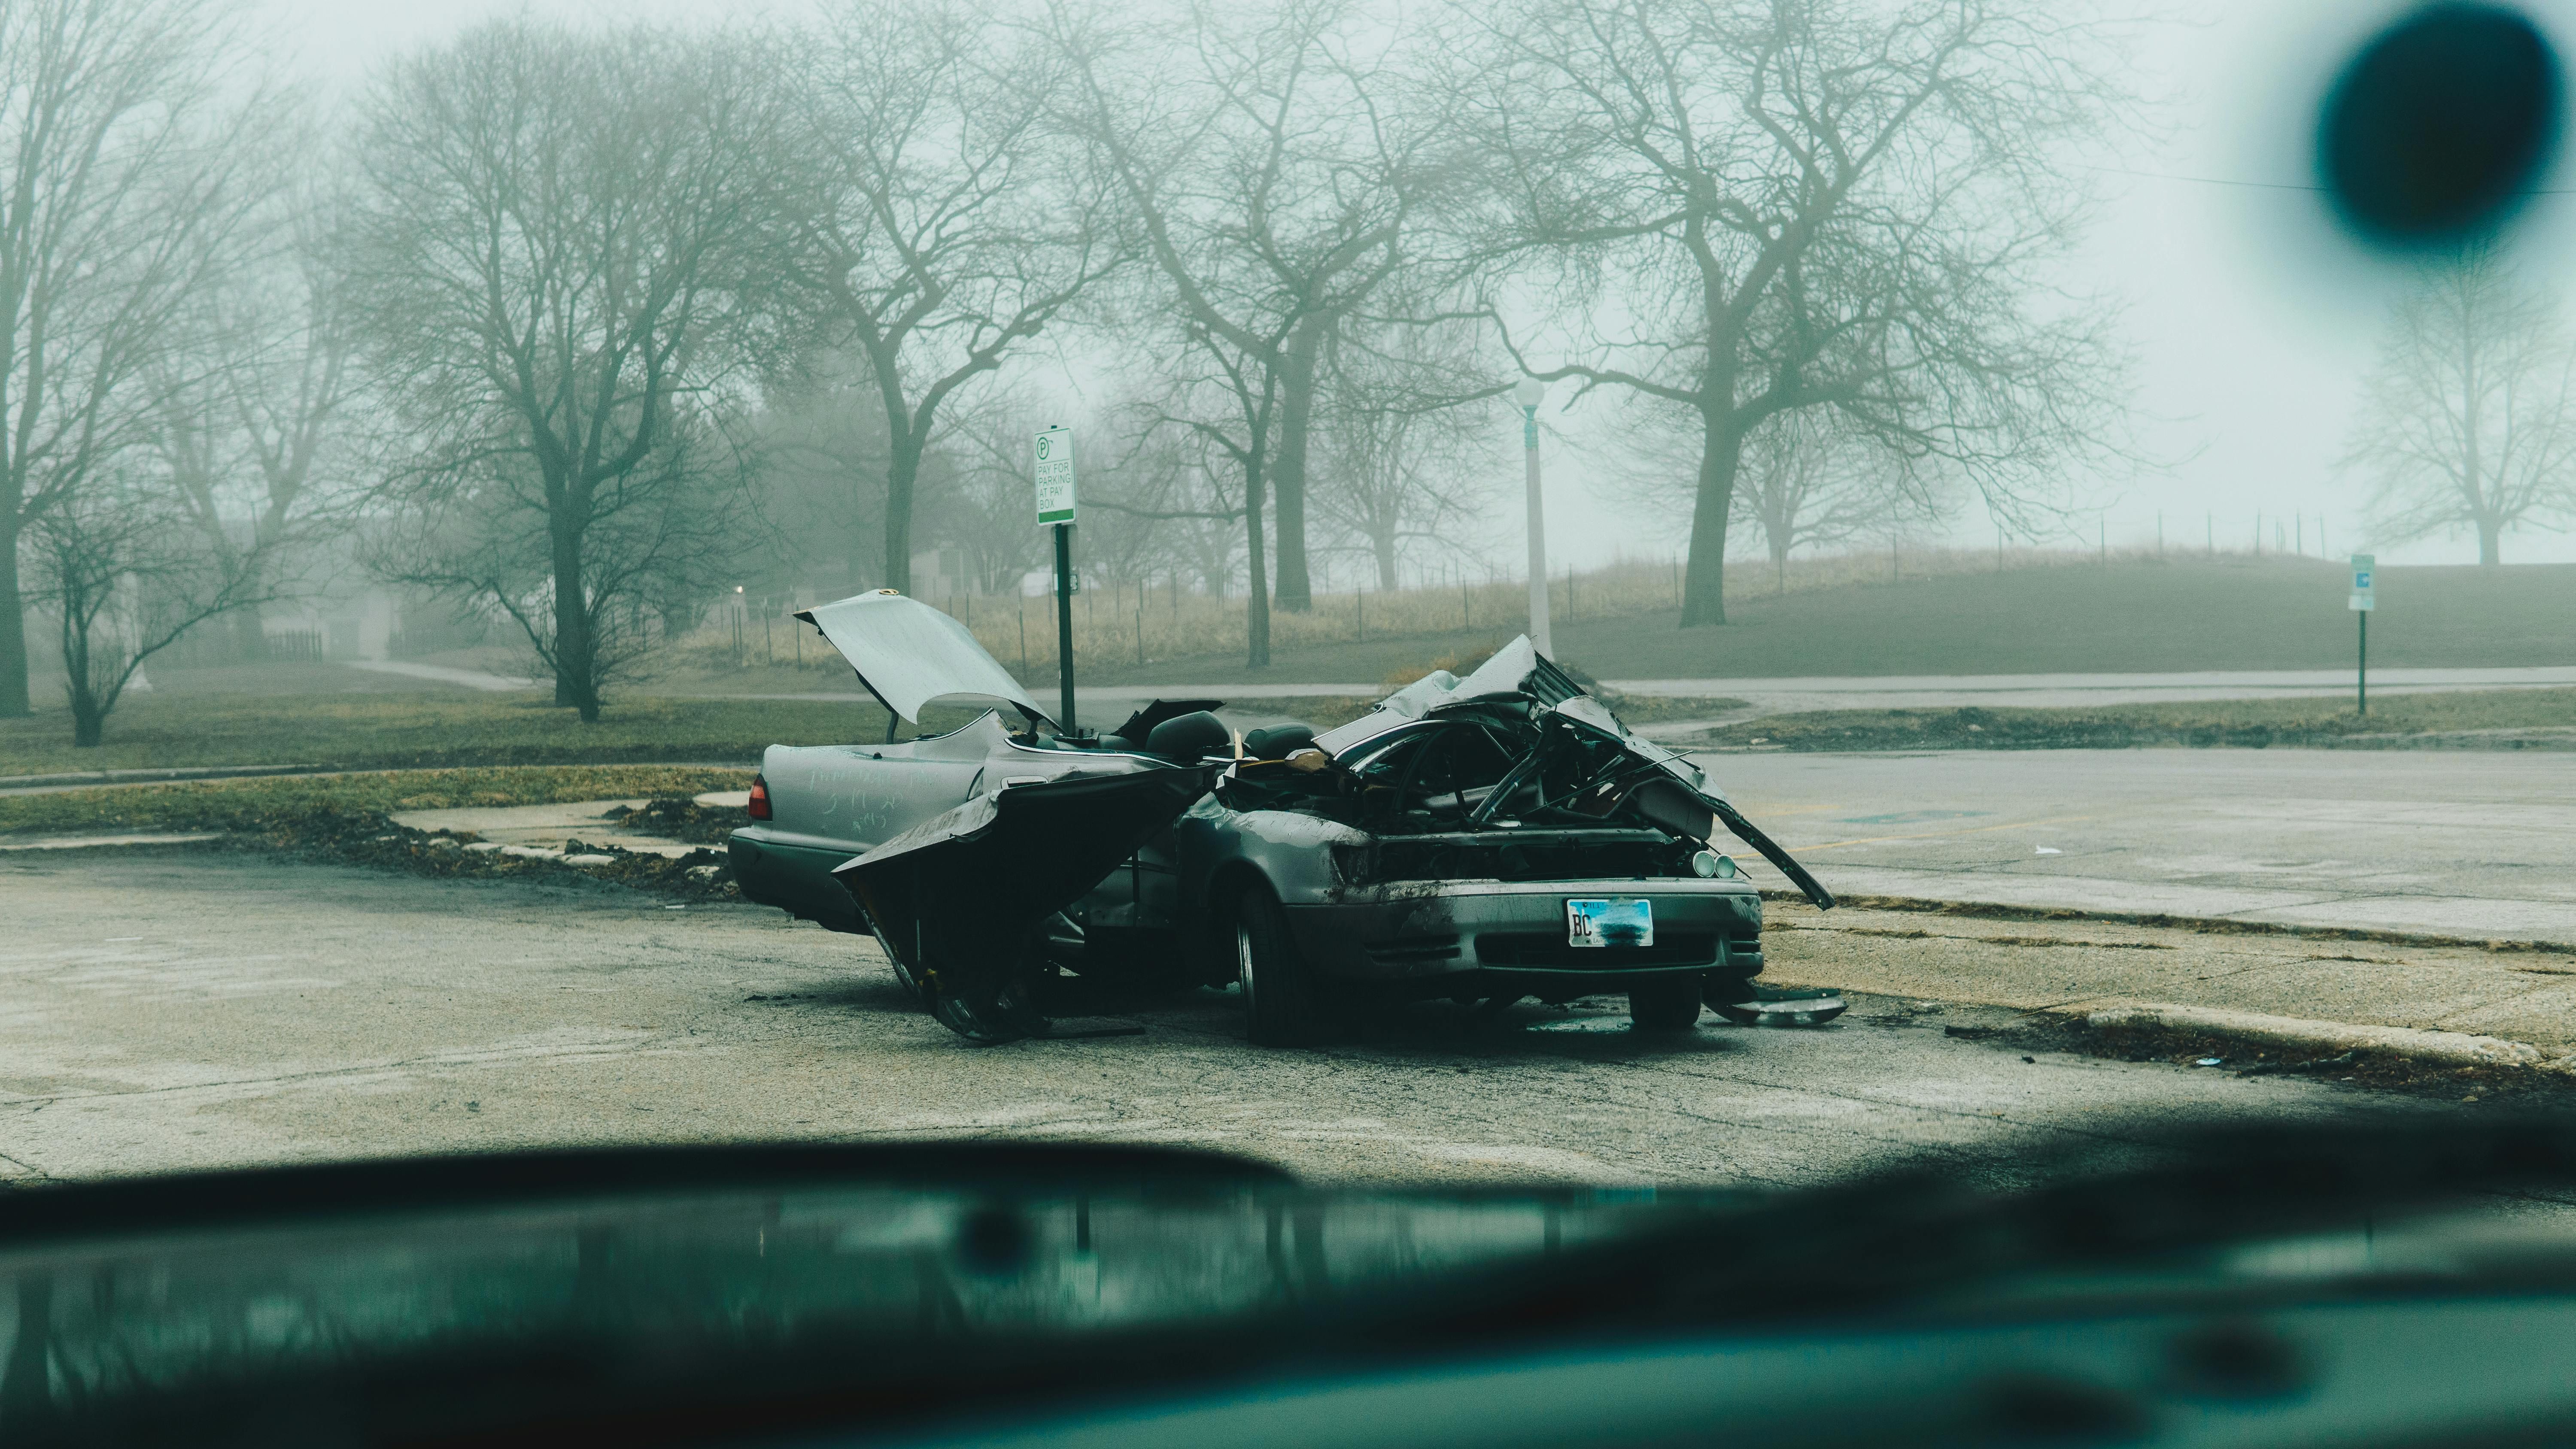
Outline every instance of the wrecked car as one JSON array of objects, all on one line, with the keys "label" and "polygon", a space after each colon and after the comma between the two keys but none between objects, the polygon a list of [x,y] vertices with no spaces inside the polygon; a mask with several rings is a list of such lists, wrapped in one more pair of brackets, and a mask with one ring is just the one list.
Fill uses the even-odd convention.
[{"label": "wrecked car", "polygon": [[[1462,678],[1440,670],[1387,696],[1361,718],[1320,733],[1298,724],[1235,733],[1216,717],[1219,700],[1155,700],[1108,733],[1066,731],[948,614],[889,590],[798,613],[835,646],[894,718],[916,720],[933,700],[986,699],[1003,706],[958,729],[899,742],[768,749],[730,856],[743,895],[837,930],[874,934],[903,982],[950,1029],[983,1042],[1042,1032],[1038,982],[1059,970],[1141,984],[1238,987],[1254,1043],[1285,1046],[1318,1040],[1343,1004],[1370,994],[1449,997],[1490,1007],[1624,992],[1638,1029],[1687,1031],[1705,1003],[1743,1018],[1763,966],[1760,891],[1716,845],[1719,829],[1755,848],[1822,908],[1831,893],[1711,788],[1697,767],[1640,737],[1522,637]],[[1807,1000],[1807,1017],[1840,1007]]]}]

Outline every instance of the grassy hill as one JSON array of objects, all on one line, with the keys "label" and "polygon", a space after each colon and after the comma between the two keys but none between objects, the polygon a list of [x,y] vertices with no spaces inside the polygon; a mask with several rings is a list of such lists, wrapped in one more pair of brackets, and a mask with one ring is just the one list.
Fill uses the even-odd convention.
[{"label": "grassy hill", "polygon": [[[1682,631],[1675,611],[1555,626],[1558,655],[1598,677],[1616,679],[2128,672],[2344,668],[2353,662],[2355,631],[2344,564],[2318,559],[2129,561],[1845,585],[1735,603],[1727,627]],[[2482,570],[2473,566],[2382,569],[2370,635],[2373,667],[2480,667],[2576,665],[2576,565],[2524,565]],[[1388,672],[1496,639],[1499,630],[1481,629],[1312,646],[1278,653],[1269,671],[1246,671],[1238,654],[1210,654],[1141,666],[1085,663],[1085,683],[1375,682]]]}]

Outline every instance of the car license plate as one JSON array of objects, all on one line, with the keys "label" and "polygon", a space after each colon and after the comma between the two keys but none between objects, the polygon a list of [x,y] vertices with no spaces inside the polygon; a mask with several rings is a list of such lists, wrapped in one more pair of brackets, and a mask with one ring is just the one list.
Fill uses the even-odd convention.
[{"label": "car license plate", "polygon": [[1572,899],[1567,902],[1569,945],[1584,948],[1621,948],[1644,947],[1653,945],[1653,924],[1650,900],[1642,898],[1611,898],[1607,899]]}]

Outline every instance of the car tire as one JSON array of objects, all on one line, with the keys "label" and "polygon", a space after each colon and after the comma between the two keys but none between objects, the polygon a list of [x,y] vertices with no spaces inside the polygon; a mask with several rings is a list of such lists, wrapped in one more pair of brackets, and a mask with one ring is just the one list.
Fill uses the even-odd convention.
[{"label": "car tire", "polygon": [[1323,1036],[1324,1015],[1316,983],[1296,945],[1281,904],[1265,887],[1253,886],[1239,897],[1233,916],[1237,982],[1244,999],[1248,1040],[1259,1047],[1311,1046]]},{"label": "car tire", "polygon": [[1628,993],[1632,1028],[1640,1032],[1677,1033],[1690,1031],[1696,1026],[1702,1005],[1700,980],[1695,976],[1679,975],[1633,985]]}]

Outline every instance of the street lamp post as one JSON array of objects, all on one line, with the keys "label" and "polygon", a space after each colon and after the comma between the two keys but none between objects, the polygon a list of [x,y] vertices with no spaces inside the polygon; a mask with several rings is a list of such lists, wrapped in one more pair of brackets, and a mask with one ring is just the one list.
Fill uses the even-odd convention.
[{"label": "street lamp post", "polygon": [[1547,392],[1545,382],[1527,377],[1514,386],[1512,398],[1523,414],[1524,433],[1529,595],[1529,637],[1539,653],[1552,656],[1549,589],[1546,558],[1536,410]]}]

